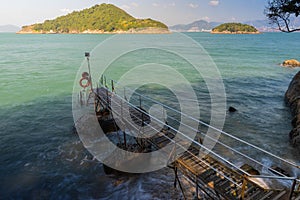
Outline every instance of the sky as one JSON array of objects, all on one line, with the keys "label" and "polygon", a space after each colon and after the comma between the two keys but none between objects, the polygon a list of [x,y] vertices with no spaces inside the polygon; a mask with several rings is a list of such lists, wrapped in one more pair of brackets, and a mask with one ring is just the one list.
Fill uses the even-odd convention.
[{"label": "sky", "polygon": [[0,25],[10,24],[20,26],[33,24],[38,22],[42,22],[48,19],[53,19],[59,16],[67,14],[75,10],[81,10],[85,8],[88,8],[96,4],[107,3],[113,4],[123,9],[131,15],[137,18],[151,18],[162,22],[170,26],[177,24],[185,24],[202,19],[211,22],[243,22],[251,20],[256,20],[265,19],[263,12],[268,0],[103,0],[51,0],[47,1],[37,0],[1,0],[0,13]]}]

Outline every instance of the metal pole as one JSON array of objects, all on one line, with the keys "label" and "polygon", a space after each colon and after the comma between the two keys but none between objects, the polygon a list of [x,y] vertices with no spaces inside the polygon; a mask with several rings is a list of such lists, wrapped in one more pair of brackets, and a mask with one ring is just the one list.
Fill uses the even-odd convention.
[{"label": "metal pole", "polygon": [[291,200],[293,195],[294,191],[297,181],[297,179],[294,179],[290,192],[289,196],[289,200]]},{"label": "metal pole", "polygon": [[112,79],[111,82],[112,91],[113,93],[115,89],[114,88],[114,81]]},{"label": "metal pole", "polygon": [[90,67],[90,58],[89,60],[90,56],[90,53],[86,52],[85,55],[87,59],[88,66],[89,76],[89,81],[91,85],[91,90],[93,91],[92,79]]},{"label": "metal pole", "polygon": [[[176,179],[178,182],[180,189],[181,189],[184,200],[186,200],[186,197],[182,186],[177,173],[177,167],[175,167],[176,171],[175,169],[175,175]],[[174,184],[175,188],[176,186],[176,181]]]},{"label": "metal pole", "polygon": [[126,93],[126,88],[124,86],[123,90],[124,88],[124,98],[127,102]]},{"label": "metal pole", "polygon": [[125,150],[127,148],[126,135],[125,131],[123,131],[124,142]]},{"label": "metal pole", "polygon": [[174,182],[174,188],[176,188],[177,184],[177,168],[175,165],[174,170],[175,179]]},{"label": "metal pole", "polygon": [[198,199],[199,195],[198,197],[199,192],[198,189],[197,176],[195,178],[195,185],[196,189],[195,187],[196,191],[196,199],[198,200],[199,198]]},{"label": "metal pole", "polygon": [[104,82],[103,84],[104,81],[103,78],[103,74],[102,73],[100,80],[101,85],[103,86]]},{"label": "metal pole", "polygon": [[142,101],[141,96],[139,96],[139,100],[140,110],[142,107]]},{"label": "metal pole", "polygon": [[106,87],[106,94],[107,100],[106,98],[107,103],[106,101],[107,110],[109,107],[109,98],[108,89]]}]

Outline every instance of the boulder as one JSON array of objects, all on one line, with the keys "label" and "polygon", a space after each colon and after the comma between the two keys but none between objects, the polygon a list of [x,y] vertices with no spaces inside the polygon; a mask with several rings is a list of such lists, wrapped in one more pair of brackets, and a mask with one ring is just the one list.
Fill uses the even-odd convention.
[{"label": "boulder", "polygon": [[300,143],[300,72],[298,72],[294,77],[291,82],[285,94],[285,101],[290,108],[293,116],[293,119],[291,123],[293,127],[289,135],[290,137],[290,139],[293,145],[295,145],[298,143]]},{"label": "boulder", "polygon": [[282,66],[291,67],[300,67],[300,62],[298,60],[294,59],[289,59],[291,60],[285,60],[282,64]]},{"label": "boulder", "polygon": [[228,110],[230,113],[236,112],[237,110],[237,109],[231,106],[230,106]]}]

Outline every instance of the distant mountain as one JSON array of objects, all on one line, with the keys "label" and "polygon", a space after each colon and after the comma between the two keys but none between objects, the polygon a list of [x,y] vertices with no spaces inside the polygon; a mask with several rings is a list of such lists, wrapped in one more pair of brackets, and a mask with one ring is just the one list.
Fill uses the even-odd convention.
[{"label": "distant mountain", "polygon": [[258,31],[263,32],[272,32],[276,31],[276,27],[275,25],[271,25],[269,21],[267,20],[255,20],[251,21],[247,21],[245,22],[244,23],[255,27]]},{"label": "distant mountain", "polygon": [[[200,20],[189,24],[182,24],[171,26],[168,28],[172,31],[185,32],[201,32],[211,30],[221,24],[223,23],[221,22],[208,22],[204,20]],[[270,24],[268,20],[254,20],[250,21],[246,21],[242,23],[247,24],[253,26],[260,32],[271,32],[278,31],[278,28],[274,25]],[[299,17],[291,20],[291,25],[295,27],[300,27],[300,19]]]},{"label": "distant mountain", "polygon": [[16,32],[20,30],[20,27],[13,25],[3,25],[1,26],[0,27],[0,32]]},{"label": "distant mountain", "polygon": [[35,24],[27,26],[23,26],[21,31],[18,33],[108,33],[131,32],[143,32],[148,31],[153,32],[157,31],[168,32],[168,27],[164,24],[158,21],[150,19],[137,19],[127,13],[123,10],[111,4],[107,4],[103,3],[80,11],[75,11],[67,15],[59,17],[53,20],[47,20],[43,23]]},{"label": "distant mountain", "polygon": [[194,22],[193,22],[189,24],[182,24],[171,26],[168,28],[172,31],[185,32],[202,32],[209,31],[213,28],[222,23],[216,22],[208,22],[204,20],[199,20]]}]

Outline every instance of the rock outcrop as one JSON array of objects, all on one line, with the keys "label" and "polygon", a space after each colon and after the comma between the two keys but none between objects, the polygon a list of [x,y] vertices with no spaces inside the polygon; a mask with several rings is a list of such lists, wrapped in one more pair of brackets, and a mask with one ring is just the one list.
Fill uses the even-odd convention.
[{"label": "rock outcrop", "polygon": [[289,59],[291,60],[285,60],[282,64],[282,66],[291,67],[300,67],[300,62],[298,60],[294,59]]},{"label": "rock outcrop", "polygon": [[291,110],[293,118],[292,123],[293,128],[289,134],[291,142],[294,144],[292,145],[300,144],[300,72],[298,72],[294,77],[291,82],[287,91],[286,90],[285,99],[286,103],[288,104]]}]

